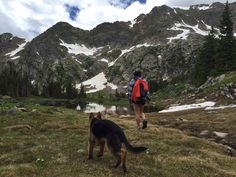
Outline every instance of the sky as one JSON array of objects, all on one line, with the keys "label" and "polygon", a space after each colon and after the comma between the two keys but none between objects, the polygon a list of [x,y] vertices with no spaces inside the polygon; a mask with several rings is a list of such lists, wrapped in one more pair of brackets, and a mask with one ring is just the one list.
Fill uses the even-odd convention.
[{"label": "sky", "polygon": [[[130,21],[134,19],[142,13],[146,14],[150,12],[153,7],[165,4],[172,7],[188,7],[195,4],[210,4],[216,1],[208,0],[0,0],[0,34],[8,32],[19,37],[27,38],[29,40],[43,32],[58,22],[61,21],[67,22],[74,26],[82,29],[89,30],[104,22],[125,21]],[[227,2],[224,0],[218,0],[218,2]],[[229,0],[229,2],[236,2],[236,0]]]}]

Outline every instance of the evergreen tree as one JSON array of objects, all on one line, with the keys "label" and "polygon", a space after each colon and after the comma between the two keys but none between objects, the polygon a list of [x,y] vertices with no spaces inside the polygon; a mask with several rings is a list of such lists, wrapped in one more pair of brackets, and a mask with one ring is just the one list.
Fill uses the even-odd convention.
[{"label": "evergreen tree", "polygon": [[72,77],[70,77],[68,76],[65,83],[65,86],[66,90],[65,88],[66,92],[65,95],[67,99],[72,99],[77,97],[77,90],[75,86],[75,82]]},{"label": "evergreen tree", "polygon": [[22,71],[22,69],[18,70],[17,70],[15,65],[13,62],[9,61],[0,75],[0,94],[7,95],[14,97],[23,96],[21,97],[26,97],[30,95],[31,93],[32,86],[30,81],[29,76],[27,73]]},{"label": "evergreen tree", "polygon": [[229,7],[228,1],[227,1],[223,12],[221,21],[220,22],[220,33],[222,33],[218,36],[220,37],[217,56],[216,57],[216,69],[217,73],[215,74],[221,74],[225,72],[235,70],[236,68],[235,62],[236,58],[234,50],[235,44],[235,42],[233,34],[233,23],[231,19],[231,13]]},{"label": "evergreen tree", "polygon": [[85,98],[86,96],[85,86],[82,84],[81,83],[79,97],[81,98]]},{"label": "evergreen tree", "polygon": [[157,80],[151,80],[148,82],[149,88],[149,92],[152,93],[157,91],[158,89],[159,84],[158,84]]},{"label": "evergreen tree", "polygon": [[213,26],[209,34],[204,38],[204,42],[202,47],[199,52],[196,63],[194,77],[194,83],[197,85],[199,85],[206,81],[207,77],[213,73],[215,73],[215,63],[216,45],[216,41],[214,31],[214,29]]}]

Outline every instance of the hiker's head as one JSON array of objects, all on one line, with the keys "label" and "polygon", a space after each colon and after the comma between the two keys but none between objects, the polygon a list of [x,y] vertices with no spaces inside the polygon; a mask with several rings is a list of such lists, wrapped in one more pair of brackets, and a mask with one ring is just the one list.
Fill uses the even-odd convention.
[{"label": "hiker's head", "polygon": [[132,74],[137,77],[141,77],[142,75],[141,71],[139,70],[136,71]]}]

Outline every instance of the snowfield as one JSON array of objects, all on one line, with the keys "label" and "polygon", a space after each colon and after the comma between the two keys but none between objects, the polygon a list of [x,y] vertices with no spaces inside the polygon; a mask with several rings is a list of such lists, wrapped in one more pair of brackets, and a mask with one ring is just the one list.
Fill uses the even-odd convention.
[{"label": "snowfield", "polygon": [[104,73],[102,72],[92,78],[88,80],[76,85],[76,88],[80,89],[82,83],[85,87],[86,88],[90,88],[90,90],[88,91],[85,92],[87,93],[92,93],[103,90],[104,89],[108,86],[109,87],[114,90],[116,90],[118,87],[115,85],[111,83],[108,83]]},{"label": "snowfield", "polygon": [[214,107],[216,103],[211,101],[207,101],[209,102],[205,102],[197,104],[180,105],[176,106],[169,107],[169,108],[158,112],[160,113],[164,113],[175,112],[189,110],[194,109],[205,108],[205,110],[216,110],[220,109],[235,108],[236,106],[236,105],[221,106],[215,107]]},{"label": "snowfield", "polygon": [[[14,60],[20,57],[21,56],[15,56],[17,53],[24,49],[24,48],[27,43],[27,41],[23,43],[17,46],[19,47],[13,51],[10,52],[4,55],[9,56],[10,56],[12,60]],[[14,56],[16,57],[13,57]]]},{"label": "snowfield", "polygon": [[206,110],[213,110],[222,109],[231,108],[235,108],[236,106],[236,105],[230,105],[226,106],[222,106],[214,107],[208,107],[204,109]]},{"label": "snowfield", "polygon": [[174,112],[188,110],[192,109],[196,109],[210,107],[214,106],[217,103],[213,102],[208,101],[210,102],[205,102],[197,104],[182,105],[170,107],[167,109],[160,111],[159,112],[159,113],[163,113]]},{"label": "snowfield", "polygon": [[64,46],[68,49],[68,53],[77,55],[78,54],[83,54],[88,55],[86,56],[92,55],[96,52],[97,52],[98,49],[96,48],[89,48],[87,47],[83,44],[70,44],[66,43],[62,40],[60,39],[61,42],[60,45]]},{"label": "snowfield", "polygon": [[127,49],[121,50],[122,54],[121,52],[120,56],[113,61],[109,63],[108,62],[108,67],[109,67],[113,66],[118,59],[125,54],[130,52],[138,48],[143,47],[145,47],[156,46],[151,44],[145,43],[143,44],[139,44],[131,47]]},{"label": "snowfield", "polygon": [[[195,33],[205,36],[208,35],[209,31],[205,31],[200,29],[199,26],[199,21],[197,25],[193,26],[186,24],[182,19],[182,22],[180,23],[175,23],[173,27],[171,28],[167,28],[167,30],[180,31],[181,31],[183,32],[174,37],[172,37],[166,38],[170,41],[167,43],[169,43],[176,39],[181,39],[186,40],[192,29]],[[206,27],[206,28],[210,30],[208,25],[203,22]]]}]

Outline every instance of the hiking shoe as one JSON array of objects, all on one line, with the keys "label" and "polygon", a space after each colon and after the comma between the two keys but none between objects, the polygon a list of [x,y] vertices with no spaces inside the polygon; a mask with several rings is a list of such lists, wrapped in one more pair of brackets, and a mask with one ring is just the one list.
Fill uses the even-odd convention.
[{"label": "hiking shoe", "polygon": [[145,120],[141,123],[143,123],[142,129],[148,128],[147,127],[147,121]]}]

